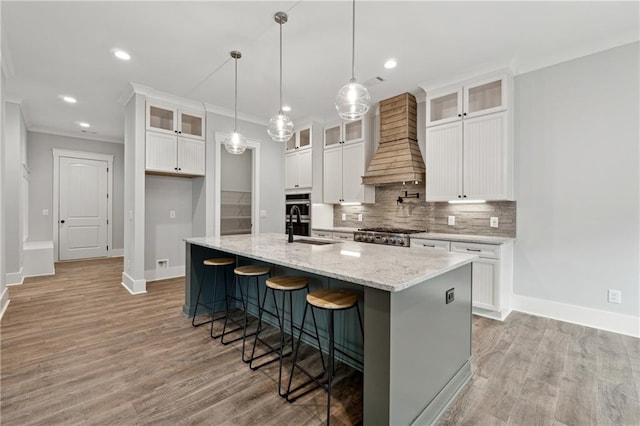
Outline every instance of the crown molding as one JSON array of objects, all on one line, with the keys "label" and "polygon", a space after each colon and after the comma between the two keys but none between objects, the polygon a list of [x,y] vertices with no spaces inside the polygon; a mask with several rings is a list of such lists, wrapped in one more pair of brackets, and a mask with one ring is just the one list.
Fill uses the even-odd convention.
[{"label": "crown molding", "polygon": [[[234,111],[230,109],[208,103],[204,103],[206,112],[210,112],[216,114],[229,117],[234,119]],[[268,126],[268,119],[266,120],[263,118],[249,114],[242,113],[238,112],[238,120],[249,122],[260,125],[264,126]]]},{"label": "crown molding", "polygon": [[77,133],[37,126],[26,127],[28,131],[32,132],[48,134],[59,136],[68,137],[93,141],[113,143],[120,144],[124,144],[124,140],[116,138],[94,134],[87,134],[87,136],[83,136],[84,134],[77,135]]}]

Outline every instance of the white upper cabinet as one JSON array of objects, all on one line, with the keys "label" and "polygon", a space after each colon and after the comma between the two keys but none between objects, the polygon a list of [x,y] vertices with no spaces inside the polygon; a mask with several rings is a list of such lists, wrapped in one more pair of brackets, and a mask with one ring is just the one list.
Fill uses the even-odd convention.
[{"label": "white upper cabinet", "polygon": [[325,148],[330,148],[339,145],[364,141],[369,136],[367,133],[367,127],[370,125],[368,116],[367,116],[359,120],[344,122],[338,122],[324,127],[324,144]]},{"label": "white upper cabinet", "polygon": [[427,91],[426,104],[427,115],[426,120],[427,126],[438,125],[473,117],[502,111],[508,108],[508,98],[509,74],[505,72],[502,72],[467,80],[459,84],[434,90]]},{"label": "white upper cabinet", "polygon": [[299,130],[295,131],[290,140],[285,143],[285,151],[289,152],[297,150],[302,150],[311,148],[312,144],[312,126],[303,126]]},{"label": "white upper cabinet", "polygon": [[363,142],[340,145],[333,148],[324,150],[323,202],[328,204],[351,203],[373,203],[375,199],[375,188],[370,185],[362,185],[362,178],[371,155],[368,142]]},{"label": "white upper cabinet", "polygon": [[426,119],[426,201],[478,200],[513,200],[513,158],[512,115],[509,109],[511,92],[511,78],[508,72],[503,71],[468,80],[459,84],[427,92]]},{"label": "white upper cabinet", "polygon": [[301,189],[305,188],[310,189],[312,186],[312,150],[302,150],[304,151],[288,153],[285,156],[285,189]]},{"label": "white upper cabinet", "polygon": [[150,173],[189,176],[201,176],[205,174],[205,113],[180,108],[172,105],[154,101],[148,101],[146,107],[146,171]]},{"label": "white upper cabinet", "polygon": [[148,101],[146,115],[146,128],[149,130],[167,134],[173,134],[177,136],[186,137],[203,140],[205,139],[205,126],[204,128],[205,117],[204,112],[198,112],[180,108],[169,104],[152,101]]}]

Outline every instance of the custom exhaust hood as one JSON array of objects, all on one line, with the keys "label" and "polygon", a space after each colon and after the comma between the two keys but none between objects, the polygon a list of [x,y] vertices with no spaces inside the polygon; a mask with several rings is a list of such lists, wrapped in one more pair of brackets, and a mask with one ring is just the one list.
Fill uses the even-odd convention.
[{"label": "custom exhaust hood", "polygon": [[425,182],[425,165],[417,141],[416,119],[417,115],[417,106],[415,97],[407,92],[380,102],[380,143],[362,179],[362,184],[375,185],[381,185],[405,182]]}]

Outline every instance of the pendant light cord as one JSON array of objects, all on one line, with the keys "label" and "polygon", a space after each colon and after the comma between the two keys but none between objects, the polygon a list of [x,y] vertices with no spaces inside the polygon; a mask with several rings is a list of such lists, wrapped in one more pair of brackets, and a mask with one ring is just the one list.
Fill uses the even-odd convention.
[{"label": "pendant light cord", "polygon": [[234,96],[235,100],[234,105],[234,133],[237,133],[237,59],[239,58],[234,58],[235,68],[235,81]]},{"label": "pendant light cord", "polygon": [[282,27],[282,22],[279,23],[280,29],[280,81],[280,104],[279,113],[282,114],[283,112],[282,107],[283,103],[282,88],[282,70],[283,68],[282,63],[283,65],[282,58]]},{"label": "pendant light cord", "polygon": [[352,5],[352,81],[355,81],[355,0],[353,0]]}]

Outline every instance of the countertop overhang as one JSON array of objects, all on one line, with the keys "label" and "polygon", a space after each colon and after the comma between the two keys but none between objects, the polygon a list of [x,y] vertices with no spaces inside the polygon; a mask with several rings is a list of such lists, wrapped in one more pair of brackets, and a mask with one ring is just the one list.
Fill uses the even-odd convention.
[{"label": "countertop overhang", "polygon": [[[440,251],[428,252],[413,250],[408,248],[353,242],[335,242],[325,245],[315,245],[300,243],[287,243],[287,234],[266,233],[215,237],[185,238],[185,242],[273,264],[329,277],[391,292],[397,292],[413,286],[457,268],[473,261],[477,256],[473,255]],[[304,237],[296,237],[296,239],[315,239]]]}]

